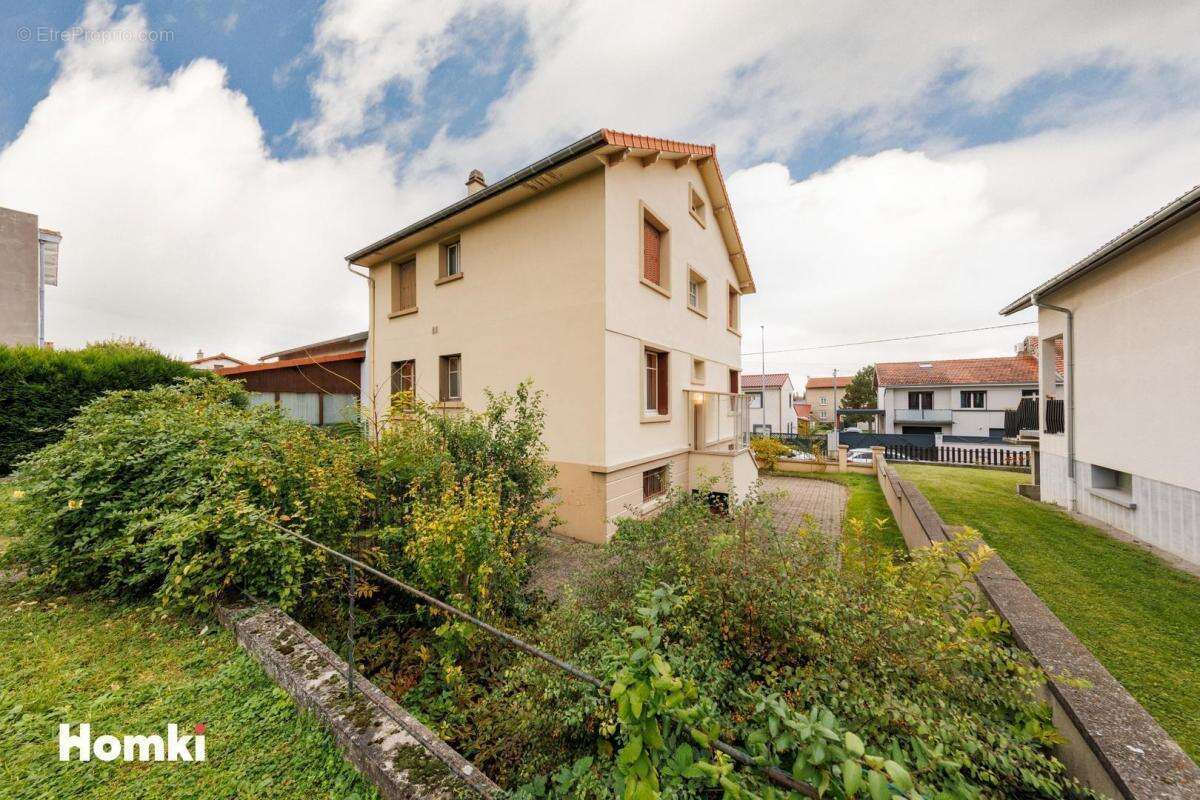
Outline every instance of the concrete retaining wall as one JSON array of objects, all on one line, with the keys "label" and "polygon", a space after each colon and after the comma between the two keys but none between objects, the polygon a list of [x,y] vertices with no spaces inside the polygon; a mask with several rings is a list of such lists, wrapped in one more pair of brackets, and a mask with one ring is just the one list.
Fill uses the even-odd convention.
[{"label": "concrete retaining wall", "polygon": [[[1200,769],[1075,636],[997,555],[985,564],[975,578],[982,595],[1011,626],[1017,641],[1051,677],[1046,687],[1046,698],[1052,710],[1054,725],[1068,742],[1058,748],[1057,755],[1080,782],[1109,797],[1142,800],[1193,800],[1200,797]],[[909,549],[949,539],[953,534],[913,483],[903,480],[886,461],[880,463],[878,480]],[[1054,675],[1086,680],[1087,686],[1079,687],[1054,679]]]},{"label": "concrete retaining wall", "polygon": [[386,800],[460,800],[501,797],[502,793],[498,786],[363,676],[355,673],[354,692],[347,693],[346,662],[283,612],[262,605],[241,609],[219,609],[220,621],[234,631],[237,641],[290,696],[301,707],[312,712],[335,739],[344,757],[375,785]]}]

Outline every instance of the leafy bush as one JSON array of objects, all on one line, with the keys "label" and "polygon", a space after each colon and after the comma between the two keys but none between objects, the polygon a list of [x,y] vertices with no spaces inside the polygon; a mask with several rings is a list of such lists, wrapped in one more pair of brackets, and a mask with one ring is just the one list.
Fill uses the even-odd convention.
[{"label": "leafy bush", "polygon": [[266,522],[275,520],[322,542],[340,544],[359,520],[363,492],[352,447],[268,408],[247,409],[245,393],[233,383],[194,379],[171,387],[109,393],[85,406],[70,424],[64,436],[27,459],[15,474],[13,500],[0,523],[16,540],[6,557],[25,564],[32,574],[59,590],[93,588],[114,596],[155,594],[167,606],[188,611],[206,611],[228,590],[239,587],[288,607],[298,600],[300,585],[323,562],[308,546],[280,537]]},{"label": "leafy bush", "polygon": [[756,460],[761,467],[767,470],[773,470],[777,465],[779,459],[790,455],[793,451],[781,442],[771,438],[763,437],[755,437],[751,439],[750,445]]},{"label": "leafy bush", "polygon": [[[963,565],[964,542],[934,547],[898,564],[859,533],[837,543],[816,532],[776,531],[766,504],[754,499],[736,505],[728,516],[714,516],[702,503],[680,494],[657,518],[623,521],[606,557],[540,622],[537,641],[618,686],[650,685],[642,707],[660,692],[684,691],[670,707],[698,709],[682,728],[656,711],[657,734],[648,734],[646,720],[537,665],[520,662],[470,710],[474,727],[464,730],[475,751],[496,762],[495,773],[517,782],[590,756],[587,782],[600,778],[606,795],[627,797],[632,773],[640,797],[697,797],[721,786],[734,797],[770,794],[760,772],[726,765],[690,732],[693,727],[741,745],[759,760],[826,789],[826,796],[976,796],[1088,797],[1050,752],[1059,739],[1037,694],[1044,676],[1014,644],[1001,619],[980,604],[968,587],[971,572],[990,554],[980,550]],[[526,785],[529,794],[576,796],[577,785],[542,779]],[[672,586],[669,613],[655,610],[645,591]],[[693,751],[679,752],[686,731]],[[642,761],[649,735],[652,754]]]},{"label": "leafy bush", "polygon": [[8,473],[20,458],[60,438],[68,421],[83,405],[107,391],[122,389],[141,389],[170,382],[175,378],[197,375],[191,367],[148,348],[125,342],[108,342],[73,351],[58,351],[30,346],[0,346],[0,474]]}]

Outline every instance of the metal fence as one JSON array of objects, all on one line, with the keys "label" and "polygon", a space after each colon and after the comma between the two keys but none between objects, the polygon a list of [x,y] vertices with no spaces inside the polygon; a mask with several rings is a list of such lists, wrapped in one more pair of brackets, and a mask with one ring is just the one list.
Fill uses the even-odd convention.
[{"label": "metal fence", "polygon": [[826,438],[822,436],[807,436],[791,433],[773,433],[768,434],[762,433],[753,434],[757,438],[771,438],[795,449],[811,453],[816,449],[819,454],[824,454],[826,450]]},{"label": "metal fence", "polygon": [[1012,438],[1018,437],[1021,431],[1026,430],[1036,431],[1038,427],[1039,410],[1037,398],[1028,397],[1021,399],[1016,410],[1005,410],[1004,425],[1005,437]]},{"label": "metal fence", "polygon": [[995,466],[1028,468],[1030,464],[1030,456],[1028,451],[992,447],[974,448],[949,447],[944,446],[885,445],[885,456],[888,460],[951,464],[958,464],[968,466]]},{"label": "metal fence", "polygon": [[1051,398],[1046,401],[1046,416],[1045,433],[1063,433],[1065,429],[1064,400],[1056,399]]}]

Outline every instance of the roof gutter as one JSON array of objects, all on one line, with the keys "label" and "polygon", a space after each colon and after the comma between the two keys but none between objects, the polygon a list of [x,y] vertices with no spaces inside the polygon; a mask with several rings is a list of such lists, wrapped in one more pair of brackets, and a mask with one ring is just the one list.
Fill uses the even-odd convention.
[{"label": "roof gutter", "polygon": [[1037,307],[1035,297],[1052,292],[1102,266],[1169,228],[1183,221],[1200,210],[1200,186],[1197,186],[1092,254],[1030,292],[1001,309],[1000,314],[1007,316],[1030,307]]},{"label": "roof gutter", "polygon": [[482,202],[498,195],[538,175],[562,165],[607,143],[602,130],[581,139],[473,194],[411,225],[345,257],[346,262],[354,264],[365,257]]}]

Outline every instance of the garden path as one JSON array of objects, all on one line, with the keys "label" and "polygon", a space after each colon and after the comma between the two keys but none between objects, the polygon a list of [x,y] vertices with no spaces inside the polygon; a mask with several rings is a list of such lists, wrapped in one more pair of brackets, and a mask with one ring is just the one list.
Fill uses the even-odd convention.
[{"label": "garden path", "polygon": [[763,491],[774,496],[771,501],[774,511],[776,528],[791,530],[810,524],[809,519],[823,533],[832,537],[841,535],[849,492],[845,486],[828,480],[800,479],[786,477],[762,476]]}]

